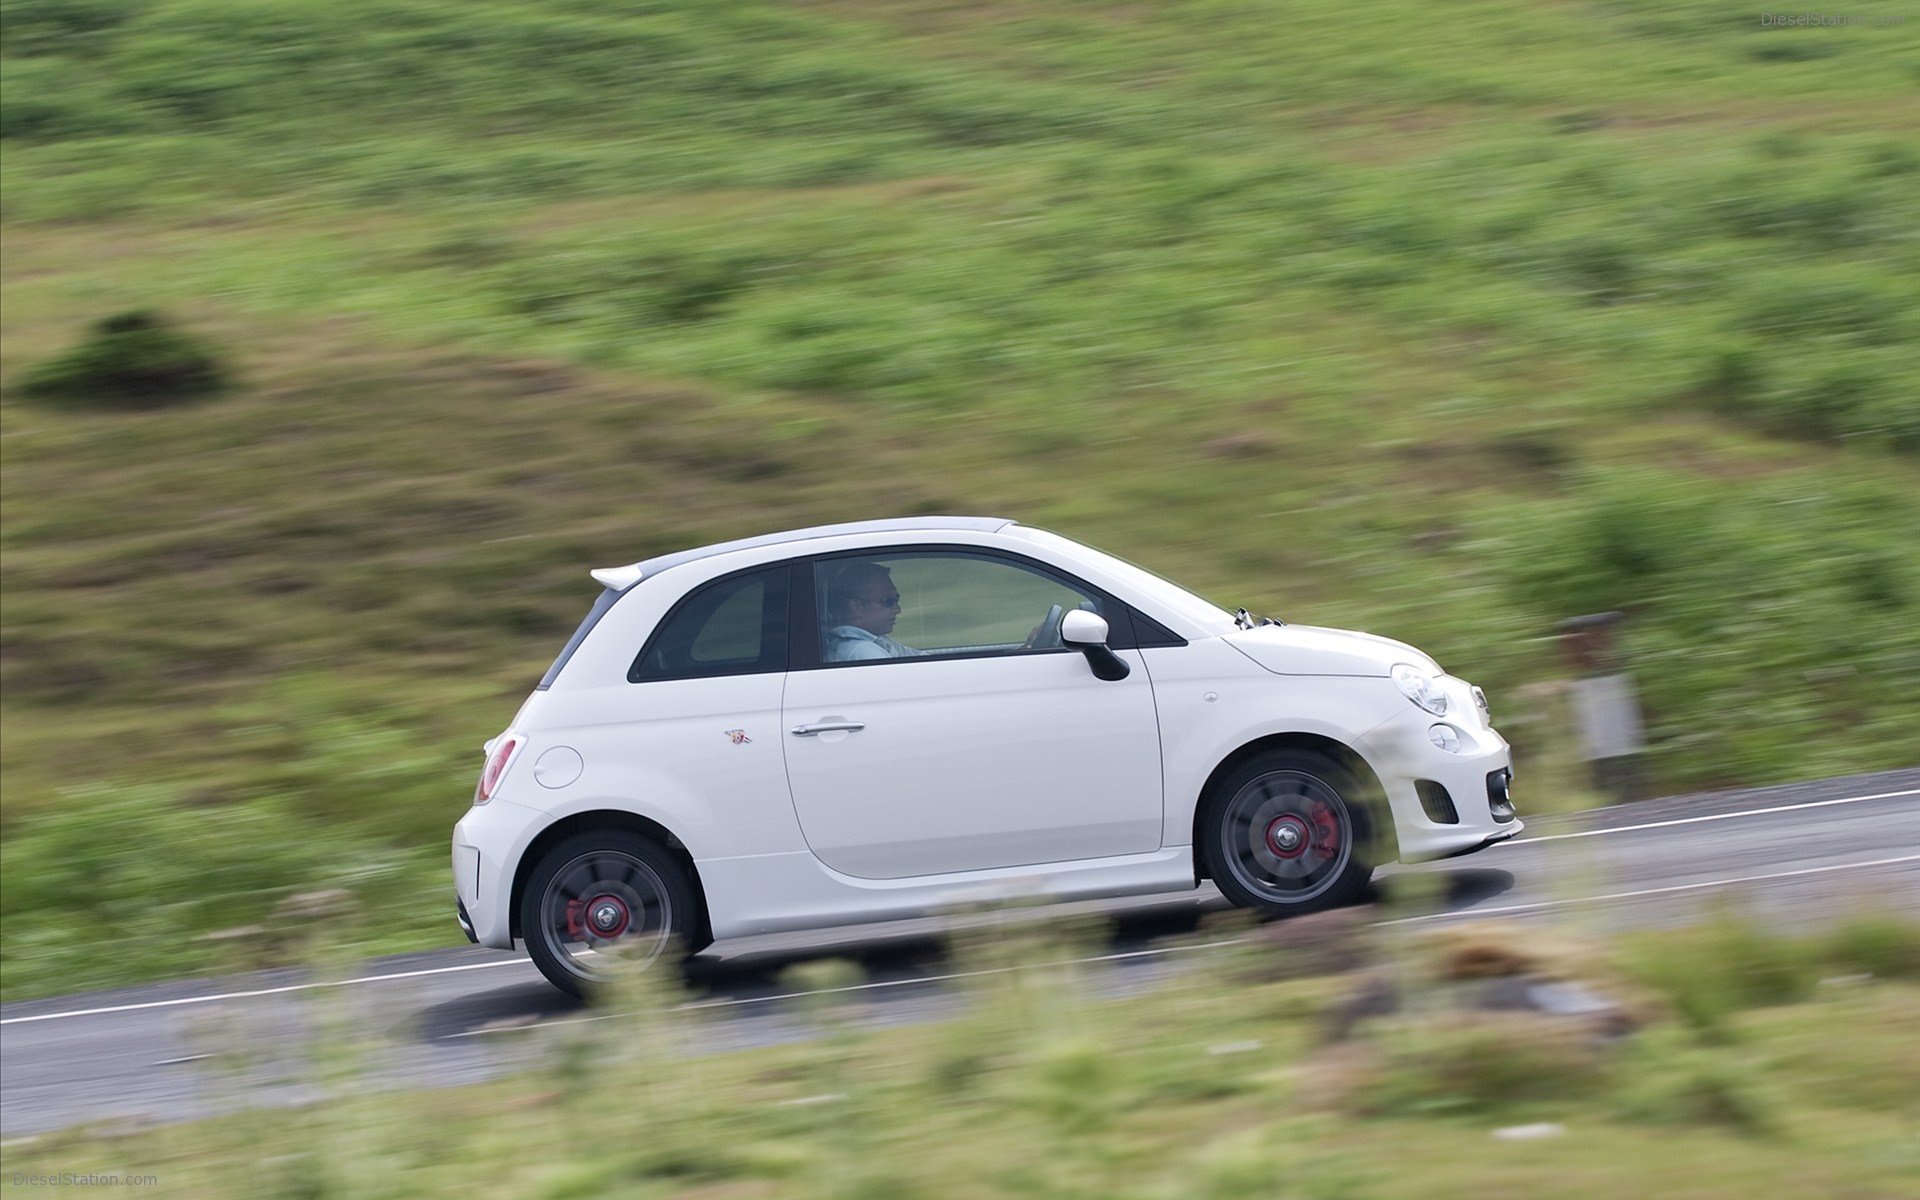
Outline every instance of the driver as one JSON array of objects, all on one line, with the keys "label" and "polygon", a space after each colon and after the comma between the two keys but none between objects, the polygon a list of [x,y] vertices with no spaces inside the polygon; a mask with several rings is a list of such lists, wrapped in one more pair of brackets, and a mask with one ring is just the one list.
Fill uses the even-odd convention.
[{"label": "driver", "polygon": [[829,621],[837,622],[825,630],[823,650],[825,661],[840,662],[918,656],[924,652],[890,638],[901,609],[901,596],[892,583],[889,569],[875,562],[855,562],[843,568],[829,583],[826,609]]}]

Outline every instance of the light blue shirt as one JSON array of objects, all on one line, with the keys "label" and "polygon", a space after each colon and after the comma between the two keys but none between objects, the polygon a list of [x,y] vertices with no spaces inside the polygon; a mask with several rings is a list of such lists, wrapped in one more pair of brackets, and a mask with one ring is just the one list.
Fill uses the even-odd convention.
[{"label": "light blue shirt", "polygon": [[920,656],[923,652],[887,637],[853,625],[841,625],[828,630],[825,639],[826,660],[832,662],[858,661]]}]

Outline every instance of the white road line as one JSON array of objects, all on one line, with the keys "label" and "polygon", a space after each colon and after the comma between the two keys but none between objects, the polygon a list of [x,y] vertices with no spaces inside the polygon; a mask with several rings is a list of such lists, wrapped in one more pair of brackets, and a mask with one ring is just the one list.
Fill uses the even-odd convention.
[{"label": "white road line", "polygon": [[1513,905],[1463,909],[1376,922],[1377,927],[1446,919],[1523,912],[1574,905],[1707,889],[1732,885],[1847,870],[1872,868],[1920,861],[1920,854],[1874,860],[1838,864],[1687,884]]},{"label": "white road line", "polygon": [[[1823,782],[1839,782],[1834,781],[1808,781],[1798,784],[1771,785],[1732,792],[1702,793],[1622,802],[1600,806],[1582,811],[1586,813],[1597,813],[1625,809],[1641,809],[1654,804],[1682,801],[1697,803],[1707,803],[1741,794],[1745,791],[1785,790],[1789,788],[1815,786]],[[1884,795],[1906,795],[1910,792],[1892,792]],[[1880,798],[1875,797],[1856,797],[1853,799],[1865,799]],[[1896,771],[1887,774],[1904,773]]]},{"label": "white road line", "polygon": [[[361,977],[347,980],[304,983],[272,988],[41,1014],[0,1019],[0,1026],[253,998],[322,988],[339,987],[511,966],[531,967],[528,959],[515,959]],[[1611,829],[1528,837],[1494,844],[1491,848],[1532,844],[1554,840],[1607,835],[1709,821],[1920,795],[1920,788],[1850,797],[1633,825]],[[745,1003],[749,1001],[727,1001],[713,1003]],[[1753,879],[1773,878],[1782,876],[1758,876]],[[1432,917],[1406,918],[1424,921]],[[934,978],[959,978],[963,976],[943,976]],[[1816,868],[1823,871],[1842,868]],[[1485,912],[1507,910],[1471,910]]]},{"label": "white road line", "polygon": [[1494,843],[1496,847],[1534,844],[1549,841],[1600,836],[1698,823],[1724,820],[1839,805],[1920,795],[1920,788],[1908,790],[1785,805],[1728,813],[1715,814],[1570,833],[1525,837]]},{"label": "white road line", "polygon": [[262,989],[24,1016],[0,1019],[0,1026],[88,1016],[173,1007],[284,994],[321,988],[330,988],[508,966],[528,967],[532,965],[528,959],[514,959],[354,978],[345,980],[312,982]]},{"label": "white road line", "polygon": [[[772,1003],[814,996],[877,990],[1010,973],[1030,969],[1127,960],[1241,944],[1249,939],[1235,938],[1215,942],[1186,944],[1016,966],[918,976],[907,979],[868,982],[831,988],[754,997],[728,998],[694,1001],[675,1006],[675,1012]],[[524,1024],[486,1027],[445,1035],[440,1040],[450,1040],[609,1020],[633,1015],[629,1013],[608,1013],[598,1015]]]}]

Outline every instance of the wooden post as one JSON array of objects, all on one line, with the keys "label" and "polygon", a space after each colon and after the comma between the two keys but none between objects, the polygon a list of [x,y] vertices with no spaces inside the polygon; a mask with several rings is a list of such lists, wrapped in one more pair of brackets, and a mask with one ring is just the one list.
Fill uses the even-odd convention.
[{"label": "wooden post", "polygon": [[1581,757],[1586,761],[1591,782],[1596,789],[1616,803],[1639,799],[1644,793],[1643,765],[1644,737],[1637,698],[1617,648],[1615,629],[1625,616],[1620,612],[1584,615],[1562,622],[1560,638],[1563,655],[1572,678],[1572,708],[1580,737]]}]

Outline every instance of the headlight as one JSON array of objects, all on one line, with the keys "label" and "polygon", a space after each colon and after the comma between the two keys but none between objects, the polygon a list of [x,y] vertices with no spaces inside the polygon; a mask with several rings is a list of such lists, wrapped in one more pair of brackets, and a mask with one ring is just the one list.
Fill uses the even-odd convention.
[{"label": "headlight", "polygon": [[1391,677],[1398,688],[1410,701],[1435,716],[1446,716],[1449,710],[1448,700],[1435,679],[1411,664],[1397,664],[1392,668]]}]

